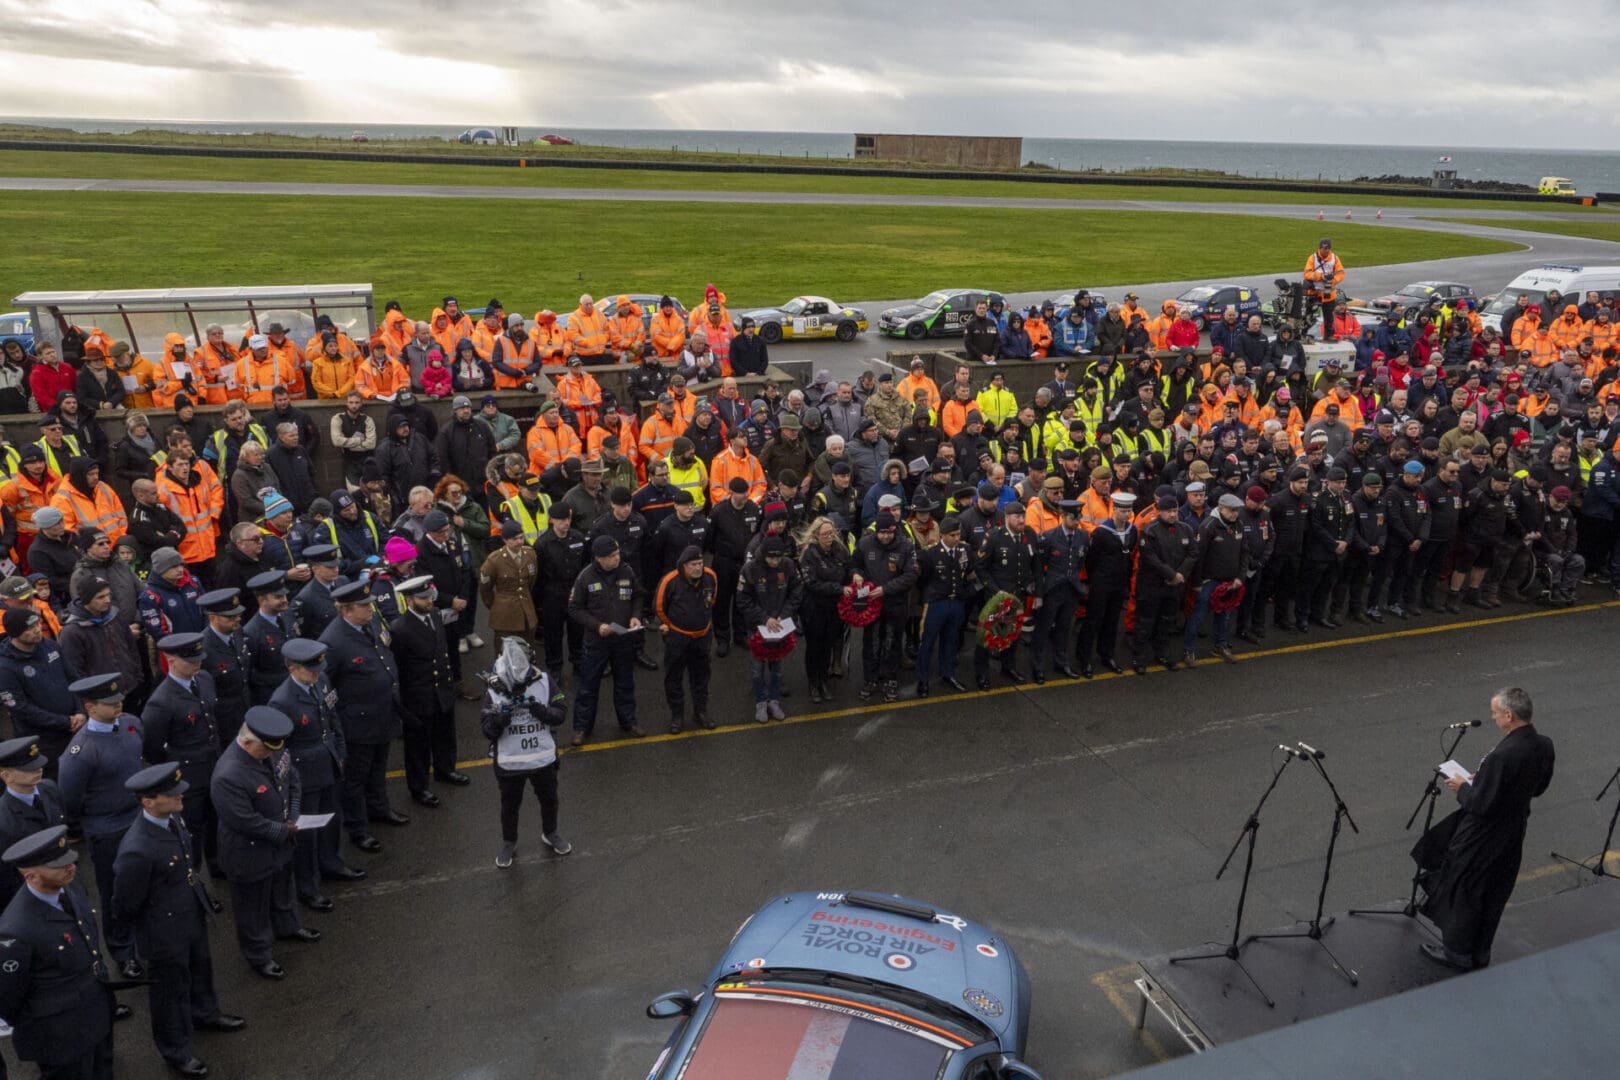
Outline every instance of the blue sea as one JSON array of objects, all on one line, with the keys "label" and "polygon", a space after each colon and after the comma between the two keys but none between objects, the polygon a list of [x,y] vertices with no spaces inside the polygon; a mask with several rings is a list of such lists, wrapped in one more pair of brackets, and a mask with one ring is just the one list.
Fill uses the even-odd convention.
[{"label": "blue sea", "polygon": [[[1428,176],[1443,156],[1463,179],[1502,181],[1534,185],[1545,175],[1569,177],[1579,192],[1620,191],[1620,153],[1604,150],[1474,148],[1445,146],[1385,146],[1290,143],[1024,138],[1023,159],[1061,169],[1118,171],[1143,168],[1209,169],[1256,178],[1336,181],[1379,175]],[[792,158],[853,156],[853,133],[602,129],[519,127],[519,141],[530,142],[542,134],[562,135],[583,144],[625,148],[746,153]],[[454,139],[466,128],[436,125],[387,125],[310,123],[121,121],[88,118],[0,118],[0,122],[41,124],[87,132],[127,132],[150,129],[231,134],[262,133],[336,138],[347,142],[354,131],[364,131],[371,140],[437,138]],[[466,127],[500,127],[475,117]]]}]

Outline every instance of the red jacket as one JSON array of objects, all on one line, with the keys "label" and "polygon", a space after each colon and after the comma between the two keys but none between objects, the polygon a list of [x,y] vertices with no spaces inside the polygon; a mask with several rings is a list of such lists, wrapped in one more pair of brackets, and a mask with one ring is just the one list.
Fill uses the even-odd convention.
[{"label": "red jacket", "polygon": [[57,396],[61,391],[76,391],[77,371],[70,365],[63,363],[54,368],[42,362],[35,364],[29,375],[29,385],[41,412],[48,411],[56,406]]},{"label": "red jacket", "polygon": [[1200,340],[1200,332],[1197,323],[1190,319],[1178,317],[1170,326],[1167,335],[1167,344],[1169,348],[1197,347]]}]

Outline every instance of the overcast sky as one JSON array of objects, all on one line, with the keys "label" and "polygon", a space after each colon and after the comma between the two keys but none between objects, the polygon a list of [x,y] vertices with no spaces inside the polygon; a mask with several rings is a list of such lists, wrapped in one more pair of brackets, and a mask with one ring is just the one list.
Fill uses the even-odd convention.
[{"label": "overcast sky", "polygon": [[1596,9],[1515,2],[1339,3],[1257,0],[1211,4],[1142,0],[1133,3],[904,0],[670,0],[0,0],[0,112],[10,115],[133,119],[832,131],[872,130],[1063,137],[1196,139],[1611,149],[1620,134],[1616,20]]}]

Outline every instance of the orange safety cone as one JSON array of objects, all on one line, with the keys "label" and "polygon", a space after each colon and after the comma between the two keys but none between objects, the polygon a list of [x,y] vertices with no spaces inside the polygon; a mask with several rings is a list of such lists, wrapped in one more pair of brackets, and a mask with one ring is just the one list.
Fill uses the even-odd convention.
[{"label": "orange safety cone", "polygon": [[1347,210],[1345,216],[1345,220],[1352,220],[1352,211]]},{"label": "orange safety cone", "polygon": [[1381,209],[1375,215],[1375,220],[1381,220],[1382,218]]},{"label": "orange safety cone", "polygon": [[1320,221],[1324,220],[1324,211],[1319,210],[1318,216],[1318,220]]}]

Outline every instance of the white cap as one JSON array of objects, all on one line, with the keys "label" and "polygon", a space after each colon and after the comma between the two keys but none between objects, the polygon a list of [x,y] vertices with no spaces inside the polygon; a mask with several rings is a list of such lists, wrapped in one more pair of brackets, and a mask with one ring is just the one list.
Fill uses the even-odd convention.
[{"label": "white cap", "polygon": [[251,349],[267,348],[269,344],[268,336],[261,334],[254,334],[249,337],[248,344]]},{"label": "white cap", "polygon": [[1135,494],[1128,492],[1115,492],[1111,494],[1111,500],[1114,506],[1125,508],[1130,508],[1134,506],[1136,502],[1136,498]]}]

